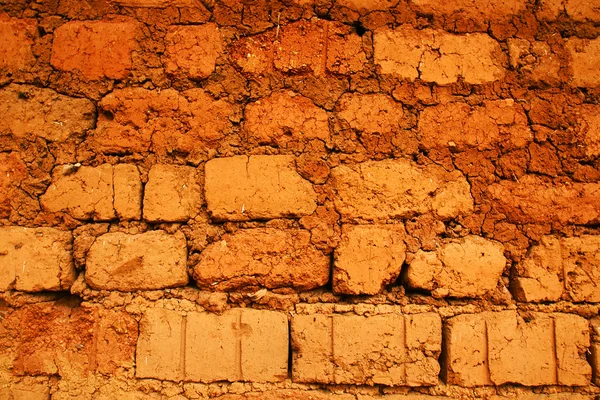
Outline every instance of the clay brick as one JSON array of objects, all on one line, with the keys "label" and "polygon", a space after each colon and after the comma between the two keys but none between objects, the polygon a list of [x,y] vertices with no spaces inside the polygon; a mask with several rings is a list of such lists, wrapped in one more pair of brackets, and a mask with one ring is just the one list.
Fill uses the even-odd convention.
[{"label": "clay brick", "polygon": [[119,6],[142,8],[156,8],[179,7],[198,7],[198,4],[193,0],[107,0],[112,4]]},{"label": "clay brick", "polygon": [[364,11],[381,10],[386,10],[395,6],[399,2],[396,0],[338,0],[335,4],[343,6],[356,10]]},{"label": "clay brick", "polygon": [[473,201],[470,192],[470,187],[463,175],[457,171],[449,173],[437,165],[420,166],[406,159],[397,160],[370,161],[351,166],[342,165],[331,169],[331,182],[336,191],[335,204],[336,210],[346,219],[358,218],[373,219],[403,218],[432,212],[442,220],[470,213],[473,208]]},{"label": "clay brick", "polygon": [[205,166],[205,195],[208,211],[214,220],[237,221],[286,217],[296,217],[312,214],[316,209],[316,195],[310,183],[302,178],[295,170],[293,157],[288,156],[235,156],[237,157],[219,158],[208,161]]},{"label": "clay brick", "polygon": [[0,153],[0,218],[8,217],[13,209],[17,209],[19,205],[19,194],[22,183],[28,176],[27,166],[23,161],[20,155],[14,151],[10,153]]},{"label": "clay brick", "polygon": [[107,163],[96,167],[66,165],[56,167],[53,173],[53,182],[40,199],[41,204],[44,209],[51,212],[64,212],[77,219],[84,220],[107,221],[118,217],[124,219],[139,218],[141,211],[141,185],[139,172],[135,166],[122,165],[113,167]]},{"label": "clay brick", "polygon": [[187,248],[185,236],[180,232],[171,235],[161,231],[152,231],[141,234],[109,233],[98,237],[87,253],[85,281],[93,288],[98,289],[127,291],[160,289],[171,287],[184,286],[188,283],[187,266]]},{"label": "clay brick", "polygon": [[537,82],[541,82],[553,85],[560,83],[559,73],[561,65],[559,55],[554,52],[549,44],[541,41],[529,41],[525,39],[515,39],[509,38],[507,41],[510,65],[521,74],[526,76]]},{"label": "clay brick", "polygon": [[399,275],[406,256],[406,245],[404,244],[405,232],[403,225],[365,225],[353,226],[345,225],[342,230],[341,242],[335,252],[335,257],[333,273],[333,289],[334,293],[351,294],[366,294],[373,295],[378,293],[387,285],[395,281]]},{"label": "clay brick", "polygon": [[271,289],[286,287],[291,287],[301,290],[307,290],[322,286],[329,281],[330,258],[312,246],[310,231],[291,229],[258,228],[240,230],[232,234],[224,234],[221,241],[211,244],[201,252],[199,261],[193,269],[192,276],[198,286],[222,291],[265,287]]},{"label": "clay brick", "polygon": [[550,20],[556,19],[561,13],[566,12],[567,16],[576,21],[587,22],[585,21],[600,22],[600,10],[594,1],[580,0],[567,0],[563,1],[559,0],[542,0],[537,14],[539,17]]},{"label": "clay brick", "polygon": [[55,90],[38,88],[33,86],[12,84],[0,91],[0,113],[3,117],[0,121],[0,132],[11,134],[17,137],[38,136],[51,142],[62,142],[74,137],[80,137],[89,130],[94,128],[95,118],[95,108],[92,102],[86,99],[78,99],[58,94]]},{"label": "clay brick", "polygon": [[533,302],[554,301],[565,299],[576,302],[600,302],[600,290],[596,283],[600,278],[600,255],[597,250],[600,246],[600,236],[584,235],[580,237],[559,238],[548,236],[543,237],[538,245],[533,246],[529,251],[526,258],[516,265],[517,276],[513,279],[511,288],[514,296],[519,301]]},{"label": "clay brick", "polygon": [[592,343],[590,349],[591,354],[589,359],[593,370],[593,384],[598,385],[600,381],[600,343]]},{"label": "clay brick", "polygon": [[571,85],[581,87],[596,86],[600,85],[600,76],[598,73],[598,66],[600,63],[600,38],[591,40],[575,38],[571,38],[566,42],[566,47],[571,57],[571,66],[573,73],[573,77],[571,81]]},{"label": "clay brick", "polygon": [[520,178],[518,182],[512,181],[502,181],[489,186],[486,193],[496,210],[505,215],[509,221],[519,223],[543,223],[566,224],[592,224],[600,222],[600,184],[594,183],[557,183],[534,176],[529,175]]},{"label": "clay brick", "polygon": [[213,73],[215,69],[216,60],[222,51],[222,44],[221,35],[218,26],[212,22],[207,24],[187,26],[174,25],[169,27],[165,40],[166,50],[163,59],[166,72],[170,74],[182,74],[192,79],[202,79],[207,77]]},{"label": "clay brick", "polygon": [[[568,392],[564,392],[562,393],[546,393],[542,394],[520,393],[518,395],[518,400],[593,400],[593,396]],[[515,393],[507,396],[497,396],[497,395],[490,397],[490,400],[506,400],[515,398]]]},{"label": "clay brick", "polygon": [[450,2],[442,0],[410,0],[423,13],[444,16],[450,16],[460,13],[461,16],[473,18],[482,18],[487,20],[492,19],[507,19],[512,15],[514,15],[525,9],[526,4],[526,0],[493,0],[481,3],[473,2],[469,0],[457,0]]},{"label": "clay brick", "polygon": [[504,248],[502,244],[498,242],[484,239],[478,236],[471,235],[458,239],[446,239],[433,251],[418,250],[414,258],[410,263],[406,277],[407,283],[410,287],[432,291],[433,297],[479,297],[485,295],[496,287],[506,265],[506,260],[503,254]]},{"label": "clay brick", "polygon": [[23,19],[11,18],[6,14],[0,13],[0,53],[2,56],[0,59],[0,74],[5,75],[12,75],[33,65],[36,61],[32,51],[32,46],[37,35],[37,21],[34,19]]},{"label": "clay brick", "polygon": [[[589,344],[589,334],[586,319],[573,315],[532,313],[530,322],[526,322],[519,319],[515,311],[505,311],[463,315],[451,318],[445,324],[446,383],[469,387],[483,385],[499,385],[510,382],[528,386],[551,385],[588,385],[591,375],[591,369],[585,360],[585,353]],[[571,331],[567,333],[570,325]]]},{"label": "clay brick", "polygon": [[577,136],[582,145],[578,147],[583,149],[588,157],[596,157],[600,155],[600,105],[585,104],[576,108],[576,111],[574,116],[579,125],[578,128]]},{"label": "clay brick", "polygon": [[136,24],[132,22],[84,21],[70,21],[55,30],[52,48],[51,64],[56,68],[63,71],[78,72],[88,79],[97,80],[105,77],[112,79],[123,79],[127,77],[132,67],[132,59],[131,55],[136,46],[135,36],[137,28]]},{"label": "clay brick", "polygon": [[378,396],[363,395],[357,394],[357,400],[451,400],[453,397],[449,397],[440,395],[428,395],[416,393],[411,393],[407,394],[389,394]]},{"label": "clay brick", "polygon": [[150,170],[148,180],[144,190],[144,219],[151,222],[161,222],[165,221],[174,222],[184,222],[197,215],[200,210],[201,202],[201,188],[198,182],[199,179],[195,168],[183,166],[163,165],[158,164],[153,166]]},{"label": "clay brick", "polygon": [[318,107],[309,99],[291,91],[276,92],[269,96],[246,106],[244,116],[245,121],[244,128],[247,133],[249,142],[265,145],[276,145],[282,147],[289,141],[305,141],[317,139],[327,142],[330,137],[327,112]]},{"label": "clay brick", "polygon": [[46,400],[50,399],[50,388],[48,384],[32,381],[27,381],[11,384],[9,388],[0,389],[0,398],[7,400]]},{"label": "clay brick", "polygon": [[13,289],[31,292],[68,290],[77,277],[71,254],[72,246],[72,236],[71,232],[50,228],[27,228],[12,226],[0,227],[0,291],[7,291]]},{"label": "clay brick", "polygon": [[481,84],[498,80],[503,78],[505,72],[503,66],[503,56],[499,44],[486,34],[453,35],[442,31],[430,29],[417,30],[412,28],[402,27],[392,31],[387,29],[376,31],[374,37],[374,53],[375,63],[379,65],[383,74],[393,74],[403,78],[411,80],[420,79],[426,82],[433,82],[444,85],[456,82],[461,78],[468,84]]},{"label": "clay brick", "polygon": [[287,377],[288,340],[288,321],[284,313],[247,309],[232,309],[220,315],[201,313],[189,313],[185,316],[177,312],[160,309],[149,309],[142,319],[137,351],[138,367],[136,373],[137,378],[154,378],[178,381],[182,380],[200,382],[229,381],[241,381],[264,382],[281,381]]},{"label": "clay brick", "polygon": [[294,382],[310,382],[344,384],[379,384],[391,386],[403,385],[412,386],[432,385],[437,384],[439,369],[437,359],[441,349],[441,320],[437,314],[420,314],[405,316],[398,314],[390,314],[370,316],[334,315],[317,314],[313,315],[297,315],[292,318],[292,344],[293,348],[292,375]]},{"label": "clay brick", "polygon": [[394,133],[411,127],[411,119],[408,113],[404,111],[401,103],[397,102],[392,98],[386,95],[380,94],[367,94],[347,93],[342,96],[338,103],[337,115],[340,119],[345,121],[353,129],[366,133],[372,134],[377,133],[381,134]]},{"label": "clay brick", "polygon": [[509,149],[522,148],[534,139],[528,124],[527,118],[522,107],[515,104],[513,99],[508,100],[486,101],[481,106],[472,107],[465,103],[448,103],[426,108],[420,113],[418,124],[419,144],[428,149],[449,148],[454,151],[463,151],[470,148],[475,148],[479,150],[489,150],[498,148]]},{"label": "clay brick", "polygon": [[277,390],[273,390],[239,394],[228,394],[214,398],[217,400],[288,400],[292,399],[297,400],[356,400],[355,396],[351,394],[335,394],[325,390],[314,390],[292,389],[281,389]]},{"label": "clay brick", "polygon": [[211,147],[215,147],[222,138],[232,130],[231,119],[233,112],[232,105],[223,100],[216,100],[201,89],[191,89],[180,93],[172,89],[154,91],[141,88],[127,88],[113,91],[100,101],[97,127],[92,138],[92,144],[103,152],[120,154],[124,153],[152,151],[161,154],[174,152],[183,153],[190,153]]}]

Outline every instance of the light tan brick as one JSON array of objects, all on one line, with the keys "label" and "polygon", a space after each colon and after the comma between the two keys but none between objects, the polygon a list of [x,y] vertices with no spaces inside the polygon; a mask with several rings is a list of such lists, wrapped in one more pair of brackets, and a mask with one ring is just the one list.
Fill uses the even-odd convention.
[{"label": "light tan brick", "polygon": [[399,314],[390,314],[369,316],[335,315],[316,314],[318,315],[297,315],[292,318],[293,380],[297,382],[311,382],[345,384],[381,384],[391,386],[404,385],[413,386],[432,385],[438,382],[439,365],[437,361],[441,348],[441,320],[437,314],[421,314],[406,316]]},{"label": "light tan brick", "polygon": [[137,352],[137,378],[149,377],[177,381],[182,380],[198,382],[231,381],[241,381],[262,382],[281,381],[287,377],[288,342],[288,323],[286,315],[278,312],[247,309],[232,309],[220,315],[192,312],[184,316],[178,312],[159,309],[149,309],[142,320]]},{"label": "light tan brick", "polygon": [[591,376],[591,369],[584,357],[589,343],[589,334],[586,319],[573,315],[532,313],[527,323],[520,319],[514,311],[501,311],[457,316],[449,319],[445,327],[446,383],[464,386],[499,385],[510,382],[528,386],[551,385],[587,385]]},{"label": "light tan brick", "polygon": [[472,107],[466,103],[448,103],[426,108],[420,113],[418,125],[419,142],[424,148],[435,149],[449,148],[454,151],[463,151],[470,148],[475,148],[479,150],[490,150],[498,148],[512,149],[525,147],[529,142],[533,141],[533,136],[528,124],[527,118],[522,107],[515,104],[513,100],[498,100],[494,101],[486,101],[480,106]]},{"label": "light tan brick", "polygon": [[481,84],[502,79],[505,73],[503,66],[503,55],[498,43],[486,34],[453,35],[442,31],[430,29],[419,30],[407,27],[402,27],[394,30],[384,29],[376,31],[374,37],[374,53],[375,63],[380,66],[382,74],[392,74],[410,80],[420,79],[426,82],[433,82],[444,85],[453,83],[461,79],[470,84]]},{"label": "light tan brick", "polygon": [[246,106],[244,115],[245,121],[244,128],[248,135],[248,140],[252,143],[272,145],[283,147],[290,141],[297,141],[302,142],[314,139],[328,141],[330,135],[329,130],[327,113],[322,109],[318,107],[308,98],[290,91],[274,93]]},{"label": "light tan brick", "polygon": [[600,63],[600,38],[591,40],[587,39],[571,38],[566,42],[566,47],[570,54],[571,58],[571,67],[573,72],[573,76],[571,82],[572,86],[587,87],[592,87],[600,85],[600,74],[598,74],[598,66]]},{"label": "light tan brick", "polygon": [[341,394],[333,393],[327,390],[316,390],[294,389],[279,389],[275,390],[261,391],[253,392],[249,392],[241,394],[228,394],[214,398],[217,400],[292,400],[290,399],[299,400],[356,400],[356,397],[352,394]]},{"label": "light tan brick", "polygon": [[151,222],[161,222],[165,221],[172,222],[184,222],[197,215],[200,210],[201,204],[201,189],[198,176],[195,168],[185,166],[163,165],[157,164],[151,168],[144,191],[144,219]]},{"label": "light tan brick", "polygon": [[399,275],[406,256],[405,233],[403,225],[366,225],[352,226],[346,225],[343,227],[341,242],[335,252],[335,257],[333,275],[333,289],[334,293],[351,294],[366,294],[373,295],[378,293],[388,284],[394,282]]},{"label": "light tan brick", "polygon": [[428,213],[433,213],[442,220],[470,213],[473,208],[473,200],[470,193],[470,187],[463,175],[457,171],[450,173],[436,165],[420,166],[406,159],[370,161],[351,166],[342,165],[331,169],[331,181],[336,192],[335,203],[336,209],[346,219],[358,218],[371,219],[405,218],[411,216]]},{"label": "light tan brick", "polygon": [[411,126],[411,119],[408,114],[403,108],[401,103],[397,102],[392,98],[386,95],[380,94],[370,94],[346,93],[339,99],[337,116],[348,123],[351,128],[366,133],[377,133],[382,134],[398,132],[402,130],[407,129]]},{"label": "light tan brick", "polygon": [[166,50],[163,59],[165,69],[167,73],[186,76],[192,79],[202,79],[207,77],[214,71],[217,57],[220,55],[223,49],[221,35],[219,28],[215,23],[208,23],[201,25],[193,25],[189,26],[175,25],[170,26],[165,38]]},{"label": "light tan brick", "polygon": [[410,287],[432,291],[434,297],[450,296],[455,297],[479,297],[485,295],[496,287],[506,265],[506,260],[503,254],[504,248],[501,243],[476,236],[471,235],[458,239],[444,239],[434,251],[427,251],[419,250],[410,263],[406,277],[407,283]]},{"label": "light tan brick", "polygon": [[50,63],[59,70],[81,73],[86,79],[95,80],[103,78],[122,79],[127,77],[132,67],[132,53],[136,46],[135,36],[137,28],[135,22],[99,21],[71,21],[55,29]]},{"label": "light tan brick", "polygon": [[125,291],[158,289],[171,287],[184,286],[188,283],[187,264],[187,248],[185,236],[181,232],[171,235],[161,231],[151,231],[142,234],[110,233],[98,237],[87,253],[86,262],[86,282],[95,289],[118,290]]},{"label": "light tan brick", "polygon": [[107,221],[119,217],[123,219],[139,218],[141,202],[141,184],[139,174],[135,166],[122,165],[113,167],[109,164],[104,164],[97,167],[66,165],[56,167],[53,172],[53,182],[40,199],[41,204],[44,209],[51,212],[64,212],[77,219],[84,220]]},{"label": "light tan brick", "polygon": [[36,292],[49,290],[54,291],[69,289],[76,277],[76,273],[71,255],[72,245],[72,236],[71,232],[50,228],[27,228],[12,226],[0,227],[0,291],[5,291],[13,289],[31,292]]},{"label": "light tan brick", "polygon": [[8,400],[46,400],[50,399],[50,385],[40,382],[26,380],[18,383],[14,383],[5,389],[0,389],[0,398]]},{"label": "light tan brick", "polygon": [[509,38],[507,41],[510,65],[520,73],[523,77],[530,78],[537,82],[542,82],[551,85],[555,85],[561,83],[561,78],[559,75],[561,64],[560,57],[547,42],[539,41],[531,41],[524,39],[517,39]]},{"label": "light tan brick", "polygon": [[580,237],[559,238],[548,236],[543,237],[538,245],[533,246],[529,251],[526,258],[516,266],[517,275],[512,281],[512,291],[517,300],[530,302],[557,301],[564,298],[576,302],[600,302],[600,290],[596,284],[600,279],[600,254],[598,250],[600,246],[600,236],[584,235]]},{"label": "light tan brick", "polygon": [[34,19],[22,19],[12,18],[2,12],[0,15],[0,52],[3,56],[0,59],[0,74],[5,75],[12,75],[33,65],[36,61],[32,51],[34,40],[37,35],[37,21]]},{"label": "light tan brick", "polygon": [[295,170],[293,157],[288,156],[238,156],[234,157],[212,159],[206,163],[205,186],[205,196],[209,213],[215,220],[238,221],[287,217],[296,217],[312,214],[316,208],[316,195],[310,183],[302,178]]},{"label": "light tan brick", "polygon": [[451,2],[440,0],[411,0],[412,4],[418,7],[419,10],[424,13],[447,17],[460,13],[462,17],[467,17],[487,20],[492,19],[496,20],[501,19],[507,19],[525,9],[526,4],[526,0],[492,0],[484,2],[473,2],[469,0],[455,0]]},{"label": "light tan brick", "polygon": [[198,286],[216,290],[257,289],[264,287],[271,289],[286,287],[291,287],[301,290],[309,290],[326,284],[329,278],[330,259],[310,243],[311,236],[309,231],[297,229],[256,228],[239,230],[232,234],[223,235],[222,240],[208,246],[201,254],[199,262],[193,269],[192,275]]},{"label": "light tan brick", "polygon": [[44,89],[26,85],[12,84],[0,90],[0,113],[3,117],[0,121],[0,132],[9,133],[17,137],[38,136],[52,142],[62,142],[74,137],[79,137],[94,127],[95,108],[92,102],[86,99],[71,98],[60,94],[50,89]]}]

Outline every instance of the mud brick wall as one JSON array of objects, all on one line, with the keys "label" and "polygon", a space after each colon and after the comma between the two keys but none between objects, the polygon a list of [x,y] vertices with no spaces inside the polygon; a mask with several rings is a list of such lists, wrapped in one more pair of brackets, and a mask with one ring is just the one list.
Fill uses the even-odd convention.
[{"label": "mud brick wall", "polygon": [[7,0],[0,0],[0,400],[74,399],[357,400],[509,399],[591,400],[600,397],[600,8],[599,0]]}]

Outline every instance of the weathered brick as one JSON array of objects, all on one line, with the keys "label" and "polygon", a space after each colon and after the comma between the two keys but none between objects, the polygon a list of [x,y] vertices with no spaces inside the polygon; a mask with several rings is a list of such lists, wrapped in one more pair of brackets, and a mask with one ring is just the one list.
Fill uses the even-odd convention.
[{"label": "weathered brick", "polygon": [[82,136],[87,130],[94,128],[95,108],[92,102],[86,99],[77,99],[62,95],[50,89],[44,89],[26,85],[12,84],[0,90],[0,113],[3,117],[0,121],[0,133],[13,135],[17,137],[38,136],[52,142],[61,142],[73,137]]},{"label": "weathered brick", "polygon": [[276,145],[284,148],[288,141],[305,141],[317,139],[327,142],[330,137],[327,112],[318,107],[308,98],[290,91],[274,93],[267,97],[246,105],[244,116],[245,121],[244,128],[248,136],[248,140],[252,143],[271,145]]},{"label": "weathered brick", "polygon": [[283,389],[277,389],[279,390],[274,390],[254,392],[239,394],[228,394],[215,398],[215,400],[288,400],[292,399],[297,400],[356,400],[355,396],[351,394],[337,394],[324,390]]},{"label": "weathered brick", "polygon": [[600,383],[600,343],[592,343],[590,349],[591,354],[590,355],[590,361],[593,371],[593,383],[597,385]]},{"label": "weathered brick", "polygon": [[382,10],[386,10],[395,6],[398,2],[395,0],[338,0],[335,4],[343,6],[356,10],[363,11]]},{"label": "weathered brick", "polygon": [[228,290],[266,287],[270,289],[285,287],[307,290],[325,285],[329,278],[330,259],[312,245],[310,231],[294,229],[257,228],[240,230],[232,234],[224,234],[221,241],[211,244],[201,253],[199,262],[193,269],[192,276],[198,286],[219,290]]},{"label": "weathered brick", "polygon": [[172,74],[181,74],[192,79],[202,79],[207,77],[214,72],[217,57],[222,53],[222,43],[220,31],[217,25],[213,23],[208,24],[187,26],[174,25],[169,27],[165,40],[166,50],[163,59],[166,72]]},{"label": "weathered brick", "polygon": [[412,315],[390,314],[369,316],[335,315],[316,314],[312,315],[297,315],[292,318],[292,346],[293,350],[292,375],[294,381],[344,384],[380,384],[392,386],[403,385],[412,386],[433,385],[438,383],[439,365],[437,361],[441,348],[441,320],[437,314],[418,314]]},{"label": "weathered brick", "polygon": [[363,225],[353,226],[345,225],[342,230],[341,242],[335,252],[335,257],[333,273],[333,291],[337,293],[350,294],[366,294],[373,295],[378,293],[388,284],[392,283],[399,276],[404,261],[406,257],[405,232],[403,225]]},{"label": "weathered brick", "polygon": [[157,289],[180,286],[184,286],[188,283],[187,264],[187,248],[185,236],[180,232],[171,235],[161,231],[152,231],[141,234],[109,233],[98,237],[87,253],[85,281],[92,287],[98,289],[128,291]]},{"label": "weathered brick", "polygon": [[104,221],[114,219],[118,217],[124,219],[139,219],[141,212],[141,185],[139,172],[135,166],[122,165],[113,167],[109,164],[104,164],[97,167],[66,165],[56,167],[53,173],[53,182],[40,199],[41,204],[44,209],[51,212],[64,212],[77,219],[84,220],[92,219],[96,221]]},{"label": "weathered brick", "polygon": [[107,0],[111,3],[118,6],[146,8],[156,8],[179,7],[198,7],[198,3],[193,0]]},{"label": "weathered brick", "polygon": [[343,74],[355,73],[362,70],[367,60],[365,51],[363,50],[361,38],[353,32],[351,27],[332,21],[319,20],[315,21],[300,21],[283,26],[278,34],[270,32],[260,35],[240,39],[232,48],[232,57],[234,61],[243,72],[251,74],[262,74],[271,70],[276,69],[286,73],[311,73],[318,76],[326,73]]},{"label": "weathered brick", "polygon": [[470,148],[476,148],[480,150],[489,150],[497,148],[510,149],[521,148],[533,140],[533,136],[528,124],[527,118],[522,107],[515,104],[513,100],[498,100],[494,101],[485,101],[481,106],[472,107],[466,103],[448,103],[426,108],[420,113],[418,124],[419,144],[430,149],[449,148],[454,151],[463,151]]},{"label": "weathered brick", "polygon": [[336,192],[335,207],[345,219],[359,218],[372,219],[404,218],[415,215],[433,212],[439,218],[446,219],[470,213],[473,208],[473,201],[470,192],[470,187],[463,175],[457,171],[449,173],[437,165],[420,166],[406,159],[370,161],[352,166],[342,165],[332,169],[330,181]]},{"label": "weathered brick", "polygon": [[573,72],[573,76],[571,81],[571,85],[583,87],[600,85],[600,74],[598,74],[598,66],[600,63],[600,38],[591,40],[587,39],[571,38],[566,42],[566,47],[571,57],[571,61],[570,65]]},{"label": "weathered brick", "polygon": [[552,20],[557,18],[561,13],[566,12],[568,17],[574,20],[583,22],[587,21],[598,22],[600,21],[600,10],[594,1],[582,0],[540,0],[537,16],[542,18]]},{"label": "weathered brick", "polygon": [[13,209],[17,209],[19,204],[18,195],[23,180],[28,176],[27,167],[19,154],[15,152],[9,153],[0,153],[0,218],[8,217]]},{"label": "weathered brick", "polygon": [[561,183],[543,179],[539,177],[529,175],[521,178],[518,182],[512,181],[502,181],[489,186],[486,193],[495,209],[506,216],[509,221],[519,223],[543,223],[566,224],[592,224],[600,222],[600,184],[594,183]]},{"label": "weathered brick", "polygon": [[476,236],[471,235],[458,239],[446,239],[433,251],[418,250],[414,258],[410,263],[406,277],[408,285],[412,287],[431,291],[434,297],[450,296],[455,297],[478,297],[483,296],[495,288],[506,265],[506,260],[503,254],[504,248],[501,243]]},{"label": "weathered brick", "polygon": [[5,75],[12,75],[33,65],[36,61],[32,51],[32,46],[37,35],[37,21],[34,19],[22,19],[12,18],[5,14],[0,12],[0,54],[3,54],[0,58],[0,74]]},{"label": "weathered brick", "polygon": [[196,169],[192,167],[183,166],[163,165],[157,164],[152,167],[149,173],[148,181],[144,190],[144,219],[151,222],[160,222],[167,221],[174,222],[179,221],[183,222],[197,215],[200,210],[201,202],[201,189]]},{"label": "weathered brick", "polygon": [[191,89],[180,93],[172,89],[156,91],[139,88],[127,88],[113,91],[102,99],[99,104],[99,114],[97,127],[90,142],[104,153],[123,153],[152,151],[161,154],[174,152],[181,153],[190,153],[210,147],[215,147],[222,138],[232,130],[232,124],[229,118],[233,115],[232,105],[224,100],[216,100],[201,89]]},{"label": "weathered brick", "polygon": [[583,148],[585,153],[589,157],[596,157],[600,155],[600,105],[585,104],[576,108],[575,114],[574,116],[578,123],[577,136],[580,142],[579,148]]},{"label": "weathered brick", "polygon": [[255,219],[265,219],[285,217],[296,217],[312,214],[316,208],[316,195],[311,184],[305,180],[296,172],[293,158],[289,156],[235,156],[237,157],[219,158],[208,161],[205,166],[205,194],[208,210],[212,218],[217,220],[240,221]]},{"label": "weathered brick", "polygon": [[517,275],[512,282],[512,291],[517,300],[531,302],[554,301],[565,299],[576,302],[600,302],[600,288],[597,287],[597,283],[600,279],[600,236],[584,235],[580,237],[559,238],[548,236],[543,237],[538,245],[533,246],[529,251],[526,258],[516,266]]},{"label": "weathered brick", "polygon": [[574,315],[532,313],[530,322],[526,322],[519,319],[515,311],[502,311],[457,316],[449,319],[445,325],[446,383],[470,387],[482,385],[499,385],[510,382],[527,386],[550,385],[588,385],[591,377],[591,369],[585,358],[589,337],[587,320]]},{"label": "weathered brick", "polygon": [[[577,393],[568,392],[556,393],[550,393],[536,394],[524,392],[518,394],[518,399],[521,400],[592,400],[595,398],[593,396]],[[517,394],[510,394],[506,396],[493,395],[495,396],[490,397],[490,400],[503,400],[514,399]]]},{"label": "weathered brick", "polygon": [[532,80],[545,83],[552,85],[560,83],[560,78],[559,73],[561,64],[559,55],[555,53],[550,45],[545,42],[539,41],[531,41],[524,39],[518,39],[508,38],[507,42],[509,54],[509,61],[511,66],[527,77],[531,77]]},{"label": "weathered brick", "polygon": [[495,19],[507,19],[512,15],[514,15],[525,9],[526,4],[526,0],[493,0],[485,2],[473,2],[469,0],[455,0],[451,2],[440,0],[411,0],[411,3],[418,7],[419,10],[424,13],[445,16],[450,16],[456,14],[472,18]]},{"label": "weathered brick", "polygon": [[7,400],[48,400],[50,397],[50,385],[39,382],[27,380],[12,384],[8,387],[0,389],[0,398]]},{"label": "weathered brick", "polygon": [[393,74],[403,78],[411,80],[420,79],[426,82],[435,82],[441,85],[453,83],[461,79],[470,84],[481,84],[498,80],[503,78],[505,71],[503,67],[503,55],[498,43],[486,34],[454,35],[442,31],[430,29],[417,30],[413,28],[402,27],[394,30],[385,29],[376,31],[374,37],[374,53],[375,63],[379,65],[383,74]]},{"label": "weathered brick", "polygon": [[71,232],[50,228],[27,228],[12,226],[0,227],[0,291],[5,291],[13,289],[31,292],[48,291],[68,290],[77,277],[71,254],[72,244],[72,236]]},{"label": "weathered brick", "polygon": [[392,133],[407,129],[411,126],[411,119],[408,113],[404,111],[401,103],[397,102],[392,98],[386,95],[380,94],[369,94],[347,93],[340,98],[338,105],[337,115],[340,119],[345,121],[353,129],[370,134],[377,133],[381,134]]},{"label": "weathered brick", "polygon": [[220,315],[201,313],[189,313],[185,316],[177,312],[160,309],[149,309],[142,319],[137,351],[138,367],[136,373],[138,378],[154,378],[178,381],[183,380],[200,382],[229,381],[241,381],[264,382],[279,381],[287,378],[288,339],[288,322],[285,314],[277,312],[247,309],[232,309]]},{"label": "weathered brick", "polygon": [[389,394],[377,396],[363,395],[357,394],[357,400],[451,400],[453,397],[449,397],[440,395],[428,395],[416,393],[411,393],[407,394]]}]

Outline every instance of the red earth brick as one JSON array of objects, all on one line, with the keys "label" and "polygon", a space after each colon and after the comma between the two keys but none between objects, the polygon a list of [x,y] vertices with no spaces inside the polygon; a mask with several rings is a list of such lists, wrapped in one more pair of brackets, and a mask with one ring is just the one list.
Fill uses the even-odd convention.
[{"label": "red earth brick", "polygon": [[37,21],[34,19],[22,19],[12,18],[5,14],[0,12],[0,54],[3,54],[0,58],[0,76],[16,74],[20,71],[32,66],[36,61],[32,51],[32,47],[37,36]]}]

